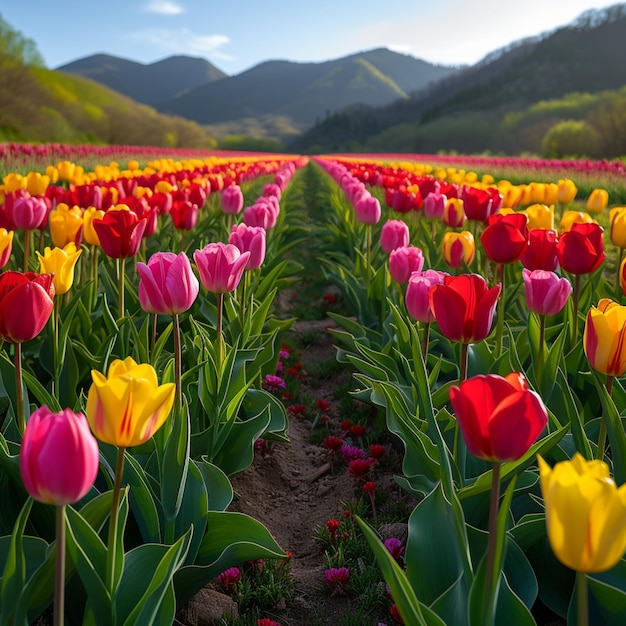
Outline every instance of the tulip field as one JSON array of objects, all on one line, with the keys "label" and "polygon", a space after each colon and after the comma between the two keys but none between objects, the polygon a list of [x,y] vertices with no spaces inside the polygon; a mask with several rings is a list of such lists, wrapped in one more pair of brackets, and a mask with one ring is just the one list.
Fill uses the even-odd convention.
[{"label": "tulip field", "polygon": [[[228,581],[233,568],[260,559],[287,562],[291,555],[256,517],[232,510],[234,477],[252,466],[259,443],[269,442],[277,456],[290,442],[282,358],[294,317],[282,314],[277,300],[306,283],[305,248],[340,303],[329,314],[337,364],[352,374],[354,398],[384,415],[384,428],[402,459],[394,482],[412,501],[406,545],[382,540],[376,520],[355,515],[355,527],[372,552],[385,580],[388,622],[430,626],[540,624],[539,604],[560,624],[622,625],[626,608],[626,391],[621,379],[626,371],[626,192],[623,163],[497,159],[424,155],[283,155],[240,153],[205,154],[124,146],[104,148],[10,145],[0,146],[0,496],[0,624],[172,625],[190,597],[216,580]],[[376,486],[366,475],[385,450],[375,444],[354,453],[349,472],[368,494],[375,512]],[[340,594],[350,587],[347,567],[326,569],[326,584]],[[328,450],[361,440],[361,431],[324,439]],[[281,622],[261,617],[250,624],[280,626]],[[333,538],[340,523],[326,524]]]}]

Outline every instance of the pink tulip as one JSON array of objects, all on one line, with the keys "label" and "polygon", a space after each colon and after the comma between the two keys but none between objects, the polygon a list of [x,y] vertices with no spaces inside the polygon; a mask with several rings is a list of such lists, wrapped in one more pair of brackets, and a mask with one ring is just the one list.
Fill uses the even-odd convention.
[{"label": "pink tulip", "polygon": [[262,196],[275,196],[279,200],[281,199],[282,193],[280,186],[275,183],[267,183],[263,189]]},{"label": "pink tulip", "polygon": [[522,273],[525,289],[527,306],[529,310],[540,315],[554,315],[560,312],[564,307],[572,291],[572,284],[564,277],[560,278],[554,273],[550,271],[538,270],[531,271],[525,268],[523,268]]},{"label": "pink tulip", "polygon": [[202,249],[194,252],[193,257],[199,271],[202,284],[207,291],[214,293],[224,293],[234,291],[238,285],[251,252],[240,252],[236,245],[218,242],[209,244]]},{"label": "pink tulip", "polygon": [[241,212],[244,202],[243,194],[239,186],[234,184],[225,188],[221,193],[221,208],[223,213],[228,214],[237,214]]},{"label": "pink tulip", "polygon": [[366,192],[360,195],[354,204],[355,213],[358,221],[364,224],[377,224],[381,217],[381,207],[378,199]]},{"label": "pink tulip", "polygon": [[271,202],[269,197],[262,197],[256,201],[253,205],[244,209],[243,216],[243,221],[246,225],[262,227],[267,231],[274,227],[276,223],[279,211],[279,207],[277,202]]},{"label": "pink tulip", "polygon": [[408,225],[404,222],[400,220],[388,220],[383,226],[381,232],[380,241],[382,249],[389,254],[396,248],[410,245],[409,244],[410,238]]},{"label": "pink tulip", "polygon": [[195,301],[199,291],[199,282],[192,270],[189,259],[183,251],[177,255],[171,252],[156,252],[149,260],[147,264],[137,262],[137,268],[140,278],[138,294],[142,309],[149,313],[168,315],[176,315],[189,309]]},{"label": "pink tulip", "polygon": [[266,232],[264,228],[256,226],[248,226],[245,224],[233,225],[228,243],[233,244],[242,252],[250,252],[250,256],[245,268],[247,270],[251,270],[260,268],[265,258],[266,246]]},{"label": "pink tulip", "polygon": [[407,283],[410,277],[413,272],[421,272],[424,262],[424,258],[421,249],[413,246],[403,246],[395,248],[390,254],[389,259],[389,268],[392,279],[398,283],[403,284]]},{"label": "pink tulip", "polygon": [[59,413],[52,413],[47,406],[43,406],[31,414],[26,426],[21,446],[19,462],[21,476],[27,491],[34,499],[48,504],[61,505],[74,503],[84,497],[93,485],[98,471],[99,455],[97,442],[84,415],[67,409]]},{"label": "pink tulip", "polygon": [[14,229],[21,230],[33,230],[38,228],[43,224],[46,219],[48,211],[48,206],[44,199],[33,197],[25,197],[14,200],[12,208],[12,220],[14,225]]},{"label": "pink tulip", "polygon": [[430,193],[424,198],[424,216],[427,218],[434,218],[441,219],[443,216],[447,201],[447,197],[438,190]]},{"label": "pink tulip", "polygon": [[442,285],[447,274],[443,272],[429,269],[423,272],[415,272],[409,277],[405,298],[406,306],[409,313],[416,321],[424,323],[430,323],[436,321],[430,305],[429,292],[434,285]]}]

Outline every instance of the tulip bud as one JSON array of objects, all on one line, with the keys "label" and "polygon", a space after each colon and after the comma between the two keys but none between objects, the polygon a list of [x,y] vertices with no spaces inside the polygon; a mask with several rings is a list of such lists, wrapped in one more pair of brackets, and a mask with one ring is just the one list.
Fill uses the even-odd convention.
[{"label": "tulip bud", "polygon": [[53,250],[46,246],[43,257],[37,250],[37,254],[40,264],[40,269],[42,273],[49,273],[54,275],[53,282],[56,295],[61,295],[69,291],[74,281],[74,272],[75,266],[82,252],[82,249],[77,249],[75,243],[69,243],[63,248],[55,247]]},{"label": "tulip bud", "polygon": [[432,270],[427,270],[423,272],[415,272],[409,277],[406,293],[405,300],[408,313],[416,320],[423,323],[429,323],[436,321],[430,305],[430,300],[429,296],[431,288],[435,285],[444,284],[444,278],[447,274],[443,272]]},{"label": "tulip bud", "polygon": [[250,256],[245,268],[247,270],[251,270],[260,268],[265,258],[266,246],[266,230],[260,227],[248,226],[246,224],[232,225],[231,232],[228,243],[235,245],[241,252],[249,252]]},{"label": "tulip bud", "polygon": [[591,307],[587,315],[583,338],[583,349],[590,364],[596,371],[611,376],[622,376],[626,371],[626,307],[604,297],[598,303],[597,307]]},{"label": "tulip bud", "polygon": [[459,233],[455,232],[445,232],[442,244],[442,252],[444,260],[449,267],[458,268],[464,264],[469,265],[473,260],[475,253],[475,245],[473,235],[468,231],[463,231]]},{"label": "tulip bud", "polygon": [[597,188],[593,189],[587,201],[586,206],[587,211],[591,213],[601,213],[605,209],[608,204],[609,197],[608,193],[605,189]]},{"label": "tulip bud", "polygon": [[400,220],[388,220],[381,229],[380,242],[382,249],[389,254],[396,248],[410,245],[409,244],[410,237],[408,225],[404,222]]},{"label": "tulip bud", "polygon": [[366,192],[355,202],[354,207],[357,220],[364,224],[377,224],[381,217],[381,208],[379,200]]},{"label": "tulip bud", "polygon": [[243,208],[244,200],[243,194],[239,186],[233,184],[223,189],[221,193],[221,208],[223,213],[228,214],[239,214]]},{"label": "tulip bud", "polygon": [[572,291],[572,284],[565,278],[559,278],[554,272],[539,270],[531,271],[525,268],[521,271],[525,287],[525,291],[527,306],[529,310],[540,315],[555,315],[563,309]]},{"label": "tulip bud", "polygon": [[452,228],[457,228],[463,226],[467,218],[465,214],[463,199],[458,198],[449,198],[445,206],[442,218],[445,225]]},{"label": "tulip bud", "polygon": [[233,291],[237,288],[251,252],[242,253],[235,245],[218,242],[209,244],[202,249],[194,252],[193,257],[198,269],[203,287],[213,293],[224,293]]},{"label": "tulip bud", "polygon": [[413,272],[421,272],[424,262],[422,250],[413,246],[404,246],[393,249],[389,256],[389,269],[392,279],[400,284],[404,284],[408,282],[409,278]]},{"label": "tulip bud", "polygon": [[8,231],[4,228],[0,228],[0,269],[5,267],[8,263],[12,252],[12,243],[13,239],[14,231]]}]

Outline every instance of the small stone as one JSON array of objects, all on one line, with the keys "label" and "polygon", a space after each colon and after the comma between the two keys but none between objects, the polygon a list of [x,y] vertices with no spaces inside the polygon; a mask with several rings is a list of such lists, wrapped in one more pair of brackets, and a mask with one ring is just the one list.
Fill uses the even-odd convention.
[{"label": "small stone", "polygon": [[194,619],[197,626],[208,626],[217,621],[226,618],[237,618],[239,617],[237,604],[227,595],[209,588],[204,588],[197,593],[188,603],[187,608],[187,613],[190,618]]}]

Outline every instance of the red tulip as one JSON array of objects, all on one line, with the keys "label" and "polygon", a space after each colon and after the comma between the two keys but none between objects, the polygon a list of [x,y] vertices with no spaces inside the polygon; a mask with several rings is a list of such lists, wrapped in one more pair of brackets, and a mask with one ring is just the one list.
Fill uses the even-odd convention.
[{"label": "red tulip", "polygon": [[105,253],[111,258],[125,258],[135,256],[139,248],[146,225],[146,218],[140,220],[135,212],[128,210],[112,209],[107,211],[102,219],[93,219],[93,226],[100,240],[101,245]]},{"label": "red tulip", "polygon": [[23,273],[12,271],[7,271],[0,275],[0,338],[11,343],[19,343],[33,339],[41,332],[50,317],[53,307],[54,288],[52,274]]},{"label": "red tulip", "polygon": [[529,232],[529,244],[522,255],[521,262],[524,267],[532,271],[537,270],[554,271],[558,265],[558,261],[556,249],[557,245],[557,233],[555,230],[531,229]]},{"label": "red tulip", "polygon": [[462,190],[461,197],[466,215],[468,219],[486,223],[489,217],[497,213],[500,207],[502,201],[502,197],[496,188],[481,189],[476,187],[464,186]]},{"label": "red tulip", "polygon": [[193,229],[197,221],[198,213],[198,205],[195,204],[188,200],[174,200],[171,207],[170,214],[174,227],[180,230],[184,230],[188,231]]},{"label": "red tulip", "polygon": [[504,377],[493,375],[478,375],[450,388],[450,399],[459,424],[460,429],[467,447],[472,454],[485,460],[499,462],[516,460],[523,456],[537,439],[547,424],[547,410],[539,395],[528,388],[527,382],[521,373],[512,373]]},{"label": "red tulip", "polygon": [[560,235],[557,244],[556,252],[561,268],[575,275],[589,274],[598,269],[605,257],[603,239],[603,229],[597,223],[574,223],[570,231],[565,232]]},{"label": "red tulip", "polygon": [[528,217],[524,214],[517,213],[491,215],[488,220],[487,226],[481,235],[480,239],[488,259],[497,263],[507,264],[518,261],[527,248],[529,235],[527,225]]},{"label": "red tulip", "polygon": [[472,343],[485,339],[490,331],[496,304],[500,291],[501,286],[497,285],[489,289],[485,280],[479,274],[464,274],[457,276],[444,276],[444,285],[436,285],[432,287],[429,293],[431,309],[443,335],[450,340],[465,343]]}]

